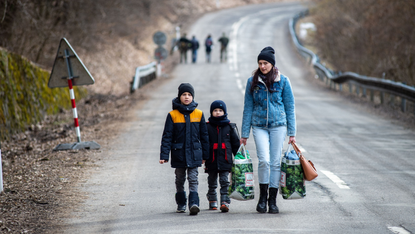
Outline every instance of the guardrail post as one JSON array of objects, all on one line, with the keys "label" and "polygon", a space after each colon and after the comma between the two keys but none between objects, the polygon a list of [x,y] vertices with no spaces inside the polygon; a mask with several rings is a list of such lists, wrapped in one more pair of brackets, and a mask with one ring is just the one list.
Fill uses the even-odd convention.
[{"label": "guardrail post", "polygon": [[359,96],[360,87],[356,84],[356,95]]},{"label": "guardrail post", "polygon": [[366,88],[362,88],[362,97],[366,97]]},{"label": "guardrail post", "polygon": [[405,114],[406,110],[406,99],[402,98],[401,99],[401,108],[402,112],[404,112]]},{"label": "guardrail post", "polygon": [[348,82],[349,86],[349,91],[351,95],[352,93],[352,86],[351,82]]},{"label": "guardrail post", "polygon": [[339,84],[339,91],[342,91],[342,84]]}]

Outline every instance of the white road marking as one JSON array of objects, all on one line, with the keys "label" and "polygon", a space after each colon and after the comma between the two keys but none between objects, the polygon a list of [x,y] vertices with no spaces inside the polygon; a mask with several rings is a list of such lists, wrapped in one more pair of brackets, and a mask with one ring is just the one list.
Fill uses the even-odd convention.
[{"label": "white road marking", "polygon": [[322,172],[331,180],[340,188],[343,189],[350,189],[350,187],[342,180],[337,176],[331,172],[329,171],[321,170],[321,172]]},{"label": "white road marking", "polygon": [[233,68],[236,70],[238,70],[237,57],[237,51],[238,41],[237,39],[238,31],[240,27],[244,22],[248,20],[250,16],[246,16],[242,18],[237,22],[235,22],[232,26],[232,31],[230,36],[231,38],[229,48],[230,46],[230,53],[233,60],[228,62],[232,62]]},{"label": "white road marking", "polygon": [[393,232],[393,233],[400,234],[410,234],[410,232],[405,229],[401,227],[389,227],[387,228]]},{"label": "white road marking", "polygon": [[236,79],[237,85],[237,86],[241,92],[243,96],[245,93],[245,92],[244,88],[240,79]]}]

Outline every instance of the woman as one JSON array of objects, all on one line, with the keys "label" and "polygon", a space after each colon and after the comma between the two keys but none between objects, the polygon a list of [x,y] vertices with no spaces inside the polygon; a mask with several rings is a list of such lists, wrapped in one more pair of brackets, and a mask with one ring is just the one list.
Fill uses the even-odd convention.
[{"label": "woman", "polygon": [[278,192],[280,177],[280,164],[283,144],[285,140],[285,135],[289,136],[288,143],[295,142],[296,128],[295,110],[294,97],[289,79],[280,73],[277,67],[275,67],[275,50],[271,47],[267,47],[262,50],[258,56],[258,68],[248,80],[246,86],[242,127],[241,144],[245,145],[249,136],[251,126],[256,147],[258,159],[258,175],[260,187],[260,197],[256,208],[258,212],[263,213],[267,212],[267,202],[268,200],[269,213],[280,213],[276,203],[276,197]]},{"label": "woman", "polygon": [[211,61],[211,54],[213,43],[213,41],[210,34],[209,34],[206,39],[205,41],[206,55],[206,59],[209,64]]}]

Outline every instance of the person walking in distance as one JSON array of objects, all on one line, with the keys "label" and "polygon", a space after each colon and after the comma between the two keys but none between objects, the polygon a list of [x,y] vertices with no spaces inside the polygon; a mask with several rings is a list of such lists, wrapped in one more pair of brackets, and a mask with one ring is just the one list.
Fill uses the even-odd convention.
[{"label": "person walking in distance", "polygon": [[205,42],[206,60],[209,64],[211,61],[211,54],[213,43],[213,41],[210,34],[209,34],[206,39]]},{"label": "person walking in distance", "polygon": [[230,121],[227,117],[227,112],[226,105],[222,100],[217,100],[211,103],[209,122],[207,123],[207,127],[209,135],[209,158],[205,163],[205,172],[208,173],[208,189],[207,198],[209,202],[209,210],[217,210],[218,205],[217,200],[218,202],[216,190],[218,186],[217,180],[219,174],[220,192],[220,210],[223,212],[229,212],[230,198],[228,197],[229,179],[229,173],[231,170],[233,161],[231,156],[236,154],[240,145],[239,137],[236,132],[236,123],[230,123]]},{"label": "person walking in distance", "polygon": [[162,164],[169,162],[169,154],[171,154],[171,167],[175,168],[175,176],[176,192],[175,197],[177,205],[176,213],[184,213],[186,210],[186,193],[184,187],[186,179],[186,172],[189,188],[189,193],[188,202],[190,215],[197,215],[200,210],[199,206],[198,185],[198,169],[205,161],[209,156],[209,142],[207,129],[204,116],[202,111],[195,108],[199,105],[194,101],[194,90],[191,84],[187,83],[182,83],[178,89],[178,96],[172,100],[173,110],[169,112],[166,119],[161,142],[159,163]]},{"label": "person walking in distance", "polygon": [[192,39],[191,41],[192,45],[191,50],[192,48],[192,63],[196,63],[197,59],[197,51],[199,48],[199,42],[194,35],[193,37],[192,35]]},{"label": "person walking in distance", "polygon": [[227,38],[225,33],[223,33],[222,37],[220,37],[218,41],[221,43],[220,56],[220,61],[222,62],[226,62],[227,60],[227,46],[229,42],[229,38],[228,37]]},{"label": "person walking in distance", "polygon": [[180,39],[178,41],[178,45],[180,53],[180,63],[187,63],[187,52],[190,47],[191,49],[192,42],[186,38],[186,33],[184,33]]},{"label": "person walking in distance", "polygon": [[267,212],[267,203],[268,201],[269,213],[280,213],[276,201],[276,197],[278,192],[281,170],[281,157],[283,145],[286,135],[289,136],[288,144],[295,143],[296,128],[295,105],[294,97],[289,78],[280,73],[279,69],[275,65],[275,50],[271,47],[266,47],[260,53],[257,58],[258,64],[258,68],[254,71],[253,76],[248,79],[245,94],[242,125],[241,144],[246,145],[251,127],[255,143],[258,160],[258,177],[260,188],[260,195],[256,210],[261,213]]}]

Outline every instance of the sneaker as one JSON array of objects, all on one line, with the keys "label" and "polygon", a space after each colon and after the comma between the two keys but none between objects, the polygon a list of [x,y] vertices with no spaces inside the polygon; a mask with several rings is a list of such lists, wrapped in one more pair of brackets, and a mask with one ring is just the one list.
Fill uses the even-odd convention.
[{"label": "sneaker", "polygon": [[218,208],[218,206],[217,201],[209,201],[209,210],[217,210]]},{"label": "sneaker", "polygon": [[229,203],[225,202],[222,202],[220,209],[222,212],[228,212],[229,210]]},{"label": "sneaker", "polygon": [[196,205],[192,205],[189,210],[190,211],[190,215],[197,215],[200,210],[198,206]]},{"label": "sneaker", "polygon": [[186,205],[178,205],[177,208],[176,213],[185,213],[186,207]]}]

